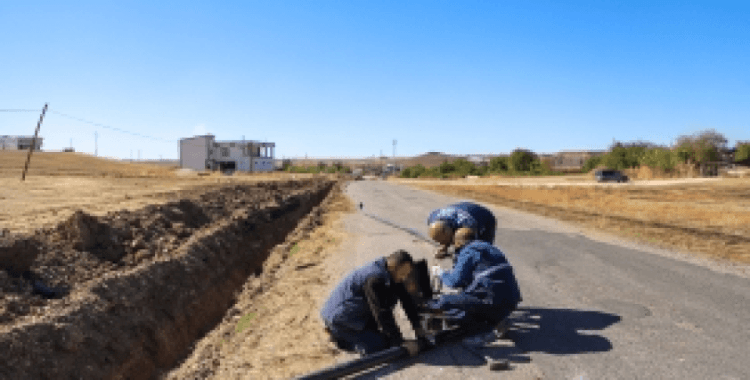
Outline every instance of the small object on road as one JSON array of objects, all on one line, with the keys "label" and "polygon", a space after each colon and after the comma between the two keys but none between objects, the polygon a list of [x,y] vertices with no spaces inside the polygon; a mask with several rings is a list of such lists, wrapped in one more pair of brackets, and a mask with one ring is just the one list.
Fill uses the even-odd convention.
[{"label": "small object on road", "polygon": [[359,205],[360,210],[364,209],[363,208],[363,202],[360,202]]},{"label": "small object on road", "polygon": [[[484,355],[479,352],[471,345],[465,342],[462,342],[461,345],[468,351],[480,359],[485,361],[487,363],[489,370],[493,371],[506,370],[510,369],[510,365],[509,360],[505,359],[494,359],[489,356]],[[481,348],[480,346],[476,348]]]}]

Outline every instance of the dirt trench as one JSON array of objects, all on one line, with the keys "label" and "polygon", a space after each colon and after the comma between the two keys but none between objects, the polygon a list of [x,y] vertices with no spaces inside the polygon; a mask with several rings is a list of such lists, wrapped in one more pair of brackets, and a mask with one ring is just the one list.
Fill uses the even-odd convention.
[{"label": "dirt trench", "polygon": [[[120,379],[150,379],[171,368],[188,355],[194,342],[213,328],[221,319],[248,278],[262,270],[263,263],[274,246],[282,243],[302,218],[322,202],[335,184],[326,180],[306,180],[229,186],[160,206],[149,206],[141,210],[116,212],[100,218],[78,212],[59,226],[22,237],[0,234],[0,242],[7,240],[14,253],[26,246],[34,257],[33,262],[14,263],[13,270],[0,270],[0,349],[4,359],[0,366],[0,379],[68,379],[77,378]],[[32,281],[40,281],[60,293],[50,300],[39,295]],[[18,271],[25,271],[26,276],[19,276]]]}]

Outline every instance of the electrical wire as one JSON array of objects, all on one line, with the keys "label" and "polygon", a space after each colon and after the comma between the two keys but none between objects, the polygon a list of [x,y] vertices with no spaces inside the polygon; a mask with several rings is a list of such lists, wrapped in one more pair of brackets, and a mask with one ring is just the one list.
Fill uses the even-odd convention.
[{"label": "electrical wire", "polygon": [[99,123],[94,122],[74,116],[60,112],[50,109],[48,112],[73,120],[92,125],[98,127],[119,132],[122,133],[132,135],[138,137],[152,140],[157,141],[174,143],[176,140],[165,139],[142,134],[114,127]]},{"label": "electrical wire", "polygon": [[[142,134],[111,126],[91,121],[54,110],[52,109],[48,109],[48,112],[66,118],[102,128],[115,131],[126,134],[146,139],[154,140],[155,141],[168,142],[173,143],[178,141],[174,140],[160,138]],[[39,110],[27,109],[0,109],[0,112],[40,112]]]}]

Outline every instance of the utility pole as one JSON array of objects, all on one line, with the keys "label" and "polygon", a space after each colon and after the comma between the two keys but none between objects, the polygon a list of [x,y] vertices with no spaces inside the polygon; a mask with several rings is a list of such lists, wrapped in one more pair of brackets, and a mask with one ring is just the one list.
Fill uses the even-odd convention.
[{"label": "utility pole", "polygon": [[99,132],[95,131],[95,156],[98,156],[98,133]]},{"label": "utility pole", "polygon": [[396,152],[397,140],[395,139],[393,139],[393,161],[394,169],[396,166]]},{"label": "utility pole", "polygon": [[48,107],[48,103],[45,103],[40,118],[36,127],[35,132],[29,151],[25,165],[22,175],[22,181],[25,181],[25,177],[27,172],[31,157],[33,151],[35,147],[38,134],[39,130]]}]

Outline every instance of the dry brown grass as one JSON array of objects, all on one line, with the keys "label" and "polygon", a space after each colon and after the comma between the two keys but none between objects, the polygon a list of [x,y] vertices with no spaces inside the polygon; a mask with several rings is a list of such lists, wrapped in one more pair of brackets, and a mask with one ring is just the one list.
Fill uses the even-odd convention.
[{"label": "dry brown grass", "polygon": [[667,247],[680,249],[713,257],[741,262],[750,263],[750,179],[726,179],[715,183],[658,187],[660,186],[555,186],[548,188],[537,187],[477,185],[448,181],[438,182],[410,182],[415,186],[422,188],[524,210],[564,220],[577,222],[587,226]]},{"label": "dry brown grass", "polygon": [[102,215],[110,211],[125,209],[136,209],[148,204],[161,203],[171,200],[180,192],[232,183],[277,180],[310,177],[305,174],[292,175],[285,173],[259,173],[225,176],[218,173],[207,173],[203,175],[193,172],[180,171],[176,168],[153,164],[121,162],[77,153],[62,153],[34,152],[25,182],[20,180],[26,157],[26,152],[10,151],[0,151],[0,229],[5,228],[18,232],[25,232],[62,221],[79,209],[95,215]]}]

